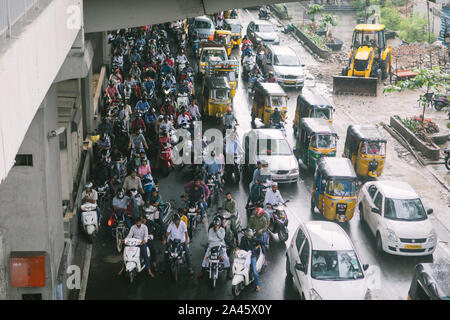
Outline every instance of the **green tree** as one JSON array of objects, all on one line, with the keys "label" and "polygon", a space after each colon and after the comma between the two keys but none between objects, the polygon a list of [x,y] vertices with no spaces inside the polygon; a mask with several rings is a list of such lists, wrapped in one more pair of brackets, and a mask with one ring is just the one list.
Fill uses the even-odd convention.
[{"label": "green tree", "polygon": [[314,5],[309,5],[308,8],[307,15],[312,15],[312,22],[315,22],[315,15],[318,14],[322,14],[324,11],[324,6],[317,4],[312,4]]},{"label": "green tree", "polygon": [[431,101],[431,93],[439,93],[442,89],[446,87],[450,81],[450,74],[443,72],[439,67],[435,67],[432,69],[423,68],[419,69],[413,69],[417,74],[416,76],[408,80],[403,81],[399,81],[396,85],[391,85],[385,88],[384,87],[384,92],[390,93],[395,92],[400,92],[406,90],[413,90],[421,88],[425,88],[427,92],[423,95],[420,95],[419,99],[420,103],[423,108],[422,115],[422,122],[423,122],[426,109],[429,105]]},{"label": "green tree", "polygon": [[400,25],[402,21],[402,19],[397,9],[393,7],[389,6],[387,6],[381,9],[381,23],[387,26],[385,27],[391,30],[395,30],[395,31],[400,29]]},{"label": "green tree", "polygon": [[[428,27],[427,20],[426,16],[415,13],[408,18],[402,20],[400,24],[400,30],[399,37],[407,42],[428,42]],[[430,36],[430,43],[433,43],[436,39],[435,35],[431,33]]]}]

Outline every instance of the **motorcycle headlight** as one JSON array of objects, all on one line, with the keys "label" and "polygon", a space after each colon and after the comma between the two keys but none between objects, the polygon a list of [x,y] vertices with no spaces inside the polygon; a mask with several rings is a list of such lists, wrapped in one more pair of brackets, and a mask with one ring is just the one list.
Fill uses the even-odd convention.
[{"label": "motorcycle headlight", "polygon": [[428,239],[428,242],[433,243],[431,242],[436,242],[437,238],[436,233],[433,231],[432,231]]},{"label": "motorcycle headlight", "polygon": [[387,229],[387,236],[389,240],[393,242],[397,242],[398,240],[398,239],[394,231],[390,229]]},{"label": "motorcycle headlight", "polygon": [[318,293],[313,289],[311,289],[310,292],[310,296],[311,300],[322,300],[322,299]]}]

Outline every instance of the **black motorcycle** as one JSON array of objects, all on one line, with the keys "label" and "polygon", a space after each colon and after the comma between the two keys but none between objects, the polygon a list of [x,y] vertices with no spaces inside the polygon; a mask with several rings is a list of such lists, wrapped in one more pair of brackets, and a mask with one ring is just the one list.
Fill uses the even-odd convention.
[{"label": "black motorcycle", "polygon": [[215,288],[220,272],[221,273],[225,270],[224,265],[223,257],[220,254],[222,249],[225,249],[221,246],[215,246],[210,249],[209,258],[208,256],[209,264],[209,279],[211,280],[211,284],[212,288]]},{"label": "black motorcycle", "polygon": [[290,200],[287,200],[284,204],[280,203],[272,206],[268,205],[269,209],[271,207],[273,211],[271,218],[269,227],[269,231],[273,234],[278,234],[280,241],[287,241],[288,237],[288,220],[287,215],[285,210],[286,206],[284,205]]},{"label": "black motorcycle", "polygon": [[225,179],[227,183],[238,184],[241,178],[242,166],[243,165],[239,162],[241,161],[241,157],[238,155],[234,155],[234,163],[232,164],[226,164],[225,169]]},{"label": "black motorcycle", "polygon": [[[250,217],[256,208],[260,207],[264,207],[264,201],[267,188],[270,188],[273,182],[269,180],[264,183],[262,187],[260,187],[258,197],[253,199],[250,199],[247,205],[246,206],[246,212],[248,217]],[[253,188],[255,187],[257,186],[253,186]]]},{"label": "black motorcycle", "polygon": [[191,200],[185,209],[186,214],[188,218],[188,227],[187,225],[188,232],[190,239],[192,239],[194,231],[196,230],[198,220],[200,216],[201,211],[200,204],[199,202],[192,201]]},{"label": "black motorcycle", "polygon": [[171,273],[175,281],[178,281],[180,272],[180,267],[185,261],[185,255],[186,253],[180,240],[176,239],[177,240],[172,240],[169,244],[168,248],[169,249],[164,252],[168,255],[168,261]]},{"label": "black motorcycle", "polygon": [[447,148],[444,150],[445,156],[446,154],[445,159],[445,165],[448,171],[449,169],[450,171],[450,149]]},{"label": "black motorcycle", "polygon": [[210,207],[215,203],[218,203],[219,199],[219,188],[218,184],[217,177],[216,175],[208,175],[206,181],[206,183],[210,191],[210,196],[208,200],[207,199],[208,207]]}]

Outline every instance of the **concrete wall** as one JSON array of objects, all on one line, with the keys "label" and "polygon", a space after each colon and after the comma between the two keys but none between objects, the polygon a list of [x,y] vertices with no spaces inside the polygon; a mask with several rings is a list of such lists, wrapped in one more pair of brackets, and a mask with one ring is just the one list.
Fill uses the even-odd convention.
[{"label": "concrete wall", "polygon": [[[447,4],[449,0],[437,0],[436,3],[429,2],[430,11],[429,15],[430,19],[431,32],[438,37],[441,30],[441,12],[442,6]],[[427,1],[419,0],[414,0],[413,12],[421,14],[427,16]]]},{"label": "concrete wall", "polygon": [[[0,230],[3,230],[3,248],[4,264],[6,279],[0,279],[0,292],[5,289],[8,299],[21,299],[22,293],[41,293],[44,299],[51,299],[56,279],[56,275],[62,254],[64,244],[60,169],[59,142],[58,137],[48,138],[48,133],[57,127],[57,96],[56,87],[52,85],[36,113],[20,147],[19,154],[33,154],[33,167],[19,166],[13,167],[5,180],[0,186],[0,202],[2,208],[0,212]],[[46,288],[9,288],[9,255],[11,251],[45,251],[47,255],[47,271]]]},{"label": "concrete wall", "polygon": [[15,25],[12,29],[13,39],[0,39],[0,79],[9,79],[0,85],[1,111],[4,116],[0,117],[0,182],[5,178],[13,165],[16,154],[32,121],[39,106],[43,100],[54,80],[77,36],[81,26],[77,26],[69,23],[73,14],[68,9],[76,7],[82,9],[82,0],[41,0],[41,10],[36,14],[29,15],[26,25],[22,23]]}]

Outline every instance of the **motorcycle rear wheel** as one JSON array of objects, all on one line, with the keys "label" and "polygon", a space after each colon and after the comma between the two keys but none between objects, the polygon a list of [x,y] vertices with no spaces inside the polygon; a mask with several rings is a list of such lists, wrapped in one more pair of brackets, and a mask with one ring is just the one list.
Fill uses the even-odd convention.
[{"label": "motorcycle rear wheel", "polygon": [[232,286],[232,293],[234,297],[238,297],[242,291],[243,287],[243,283],[242,282],[240,283]]},{"label": "motorcycle rear wheel", "polygon": [[127,277],[128,280],[130,284],[132,284],[134,280],[136,275],[136,271],[134,270],[130,272],[128,272],[126,273]]},{"label": "motorcycle rear wheel", "polygon": [[449,169],[450,171],[450,156],[447,156],[445,159],[445,165],[448,171]]},{"label": "motorcycle rear wheel", "polygon": [[120,252],[121,254],[122,249],[123,235],[121,231],[120,232],[118,228],[116,228],[116,237],[115,235],[116,241],[116,248],[119,254]]},{"label": "motorcycle rear wheel", "polygon": [[173,277],[175,282],[177,282],[179,278],[179,264],[175,261],[176,262],[172,263],[171,269]]}]

